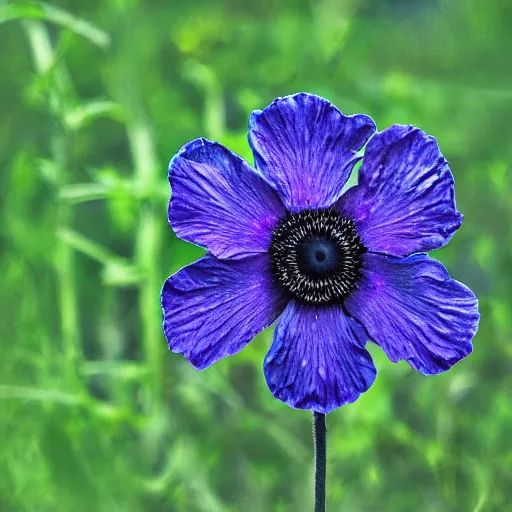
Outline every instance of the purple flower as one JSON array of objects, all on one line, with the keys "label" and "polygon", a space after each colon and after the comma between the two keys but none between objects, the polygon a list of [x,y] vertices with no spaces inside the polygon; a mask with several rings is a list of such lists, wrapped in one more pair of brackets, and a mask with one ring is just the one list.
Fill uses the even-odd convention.
[{"label": "purple flower", "polygon": [[[271,347],[264,361],[265,378],[273,395],[292,407],[326,413],[355,400],[372,385],[377,372],[365,345],[369,339],[381,347],[392,362],[404,360],[426,376],[443,372],[473,351],[471,341],[477,330],[479,319],[477,299],[467,287],[451,278],[444,266],[423,253],[445,246],[461,224],[462,216],[455,207],[453,176],[434,138],[415,127],[394,125],[378,133],[373,119],[365,115],[346,116],[325,99],[305,93],[276,99],[268,108],[250,114],[249,141],[255,157],[255,169],[220,144],[199,138],[184,146],[172,160],[168,169],[172,193],[168,220],[179,238],[206,248],[209,254],[168,278],[162,289],[163,327],[170,349],[185,356],[196,369],[204,369],[222,358],[238,353],[255,335],[279,318]],[[363,147],[367,143],[356,186],[342,192]]]}]

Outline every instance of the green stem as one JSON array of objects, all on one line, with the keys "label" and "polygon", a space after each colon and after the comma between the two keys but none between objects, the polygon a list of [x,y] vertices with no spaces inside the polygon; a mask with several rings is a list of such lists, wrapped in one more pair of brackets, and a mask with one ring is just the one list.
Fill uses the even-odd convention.
[{"label": "green stem", "polygon": [[[142,337],[145,355],[145,361],[150,371],[145,395],[148,412],[154,412],[159,406],[161,394],[162,376],[162,349],[163,345],[159,317],[159,298],[161,285],[157,265],[160,247],[159,222],[152,204],[148,203],[142,209],[136,237],[136,257],[137,265],[143,276],[140,285],[140,299],[139,304],[142,326]],[[154,143],[148,126],[139,121],[127,127],[137,183],[145,190],[154,190],[158,167]]]},{"label": "green stem", "polygon": [[[54,86],[48,94],[48,107],[53,114],[57,125],[51,143],[53,160],[59,185],[64,185],[63,181],[69,170],[68,145],[68,137],[63,123],[65,111],[63,98],[70,87],[69,79],[64,69],[60,66],[55,66],[55,55],[47,29],[43,23],[31,20],[23,23],[30,45],[36,70],[39,75],[44,75],[51,72]],[[60,238],[56,236],[54,258],[54,264],[58,279],[58,289],[60,308],[60,322],[64,356],[66,360],[65,368],[69,371],[69,378],[76,379],[80,344],[78,311],[74,272],[74,256],[73,249]],[[63,202],[59,202],[57,206],[57,224],[60,229],[68,229],[72,226],[73,214],[72,208]]]}]

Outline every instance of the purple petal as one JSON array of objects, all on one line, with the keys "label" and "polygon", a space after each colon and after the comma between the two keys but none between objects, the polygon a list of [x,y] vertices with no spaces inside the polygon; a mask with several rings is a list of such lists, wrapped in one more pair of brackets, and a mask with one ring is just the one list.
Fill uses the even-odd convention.
[{"label": "purple petal", "polygon": [[355,320],[345,315],[342,308],[338,306],[319,308],[299,304],[292,300],[288,305],[277,325],[272,346],[265,359],[264,370],[268,385],[274,396],[291,407],[302,409],[307,409],[326,414],[343,405],[354,401],[371,386],[377,374],[370,355],[364,347],[368,336]]},{"label": "purple petal", "polygon": [[310,94],[303,93],[277,99],[269,106],[262,111],[253,111],[249,121],[249,142],[253,150],[257,169],[276,189],[288,209],[293,212],[308,208],[330,207],[338,199],[354,165],[360,159],[356,155],[376,129],[372,119],[364,115],[345,116],[333,105],[325,99]]},{"label": "purple petal", "polygon": [[440,152],[436,140],[419,129],[411,126],[394,125],[374,135],[366,147],[363,161],[359,174],[359,184],[348,190],[339,203],[340,210],[355,221],[363,243],[372,251],[397,256],[406,256],[413,253],[433,250],[444,246],[461,225],[462,216],[456,209],[454,195],[454,180],[447,162]]},{"label": "purple petal", "polygon": [[169,168],[169,179],[172,189],[172,196],[169,205],[169,221],[177,236],[185,240],[207,248],[211,253],[220,258],[230,258],[237,259],[264,252],[269,249],[273,229],[281,216],[285,214],[283,205],[275,192],[245,161],[220,144],[203,139],[197,139],[183,147],[171,161]]},{"label": "purple petal", "polygon": [[479,321],[478,302],[472,291],[458,281],[451,279],[443,265],[423,254],[418,254],[402,259],[392,258],[381,254],[366,253],[362,270],[362,277],[356,289],[345,303],[347,309],[366,329],[371,339],[383,349],[391,361],[395,362],[404,359],[415,369],[426,375],[442,373],[473,351],[471,341],[477,330]]},{"label": "purple petal", "polygon": [[240,260],[225,261],[209,255],[186,267],[167,279],[163,287],[161,299],[164,318],[163,328],[170,349],[174,352],[182,354],[196,369],[204,369],[222,358],[237,353],[256,335],[271,324],[284,309],[286,302],[279,292],[275,290],[269,270],[270,264],[268,255],[260,255]]}]

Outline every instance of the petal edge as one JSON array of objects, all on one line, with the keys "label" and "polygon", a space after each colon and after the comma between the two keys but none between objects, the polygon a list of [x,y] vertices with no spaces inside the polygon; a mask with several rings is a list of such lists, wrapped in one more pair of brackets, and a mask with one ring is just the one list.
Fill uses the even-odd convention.
[{"label": "petal edge", "polygon": [[182,147],[169,164],[168,176],[172,191],[168,209],[169,222],[178,237],[206,248],[217,257],[224,259],[239,259],[267,251],[270,245],[272,230],[285,211],[280,199],[268,184],[240,157],[218,143],[203,139],[197,139]]},{"label": "petal edge", "polygon": [[306,93],[301,93],[277,98],[263,110],[254,111],[249,118],[249,141],[255,157],[256,168],[277,191],[287,208],[293,212],[308,208],[322,208],[332,206],[340,196],[343,187],[349,177],[353,167],[360,158],[356,155],[376,129],[374,121],[368,116],[362,114],[347,116],[341,113],[332,103],[321,97]]},{"label": "petal edge", "polygon": [[163,313],[163,330],[171,351],[181,354],[197,369],[205,369],[222,358],[236,354],[260,332],[274,321],[284,308],[286,301],[274,287],[268,267],[270,263],[266,254],[240,260],[224,261],[208,255],[196,262],[182,269],[166,280],[162,288],[161,301]]},{"label": "petal edge", "polygon": [[340,306],[319,309],[298,304],[292,300],[288,305],[276,327],[273,343],[264,361],[264,371],[269,389],[275,397],[293,408],[304,409],[326,414],[343,405],[353,402],[372,385],[377,373],[370,355],[364,347],[368,336],[355,320],[346,315]]},{"label": "petal edge", "polygon": [[440,151],[436,139],[414,126],[394,125],[372,136],[368,144],[359,173],[358,184],[347,191],[341,198],[338,204],[340,210],[355,221],[364,244],[372,251],[399,257],[440,248],[447,244],[462,222],[462,215],[457,211],[455,201],[454,179],[447,162]]},{"label": "petal edge", "polygon": [[472,291],[461,283],[451,278],[442,264],[424,254],[417,254],[403,259],[393,258],[384,255],[367,253],[364,259],[361,282],[345,304],[349,313],[363,325],[373,341],[381,347],[392,362],[405,360],[416,370],[428,376],[444,372],[472,352],[472,340],[477,331],[479,322],[478,301]]}]

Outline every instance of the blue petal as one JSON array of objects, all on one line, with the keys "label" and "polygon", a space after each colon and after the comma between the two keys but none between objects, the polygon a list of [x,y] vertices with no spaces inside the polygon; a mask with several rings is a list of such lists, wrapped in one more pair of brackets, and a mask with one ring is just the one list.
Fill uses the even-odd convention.
[{"label": "blue petal", "polygon": [[220,144],[203,139],[197,139],[183,147],[172,160],[169,166],[169,179],[172,189],[172,196],[169,205],[169,221],[177,236],[185,240],[207,248],[215,256],[225,259],[236,259],[268,251],[271,241],[272,231],[279,219],[285,212],[283,205],[275,192],[246,162]]},{"label": "blue petal", "polygon": [[270,261],[266,254],[239,260],[223,261],[209,255],[186,267],[167,279],[162,290],[161,300],[164,318],[163,329],[170,349],[174,352],[182,354],[196,369],[204,369],[224,357],[238,353],[259,332],[270,325],[284,309],[286,301],[274,287],[269,269]]},{"label": "blue petal", "polygon": [[426,375],[441,373],[472,352],[471,341],[477,330],[479,321],[478,302],[472,291],[456,280],[451,279],[443,265],[423,254],[414,255],[403,259],[399,259],[377,254],[367,253],[364,258],[361,280],[355,290],[345,303],[347,309],[366,329],[371,339],[383,349],[391,361],[406,360],[413,368]]},{"label": "blue petal", "polygon": [[363,329],[351,318],[345,315],[340,305],[320,308],[298,304],[292,300],[287,307],[276,328],[273,344],[265,359],[264,370],[268,385],[274,396],[293,408],[306,409],[326,414],[345,404],[353,402],[372,385],[377,374],[370,355],[364,348],[367,336]]},{"label": "blue petal", "polygon": [[342,188],[348,179],[354,165],[359,159],[356,155],[376,129],[372,119],[364,115],[345,116],[333,105],[325,99],[310,94],[302,93],[277,99],[269,106],[261,111],[253,111],[249,121],[249,142],[253,150],[257,169],[277,191],[288,209],[293,212],[309,208],[331,207],[340,196]]},{"label": "blue petal", "polygon": [[359,184],[348,190],[339,203],[340,210],[355,221],[363,243],[372,251],[397,256],[405,256],[418,252],[430,251],[444,246],[461,225],[462,216],[456,209],[454,195],[454,180],[447,162],[440,152],[436,140],[419,129],[411,126],[395,125],[374,135],[367,145],[359,175]]}]

